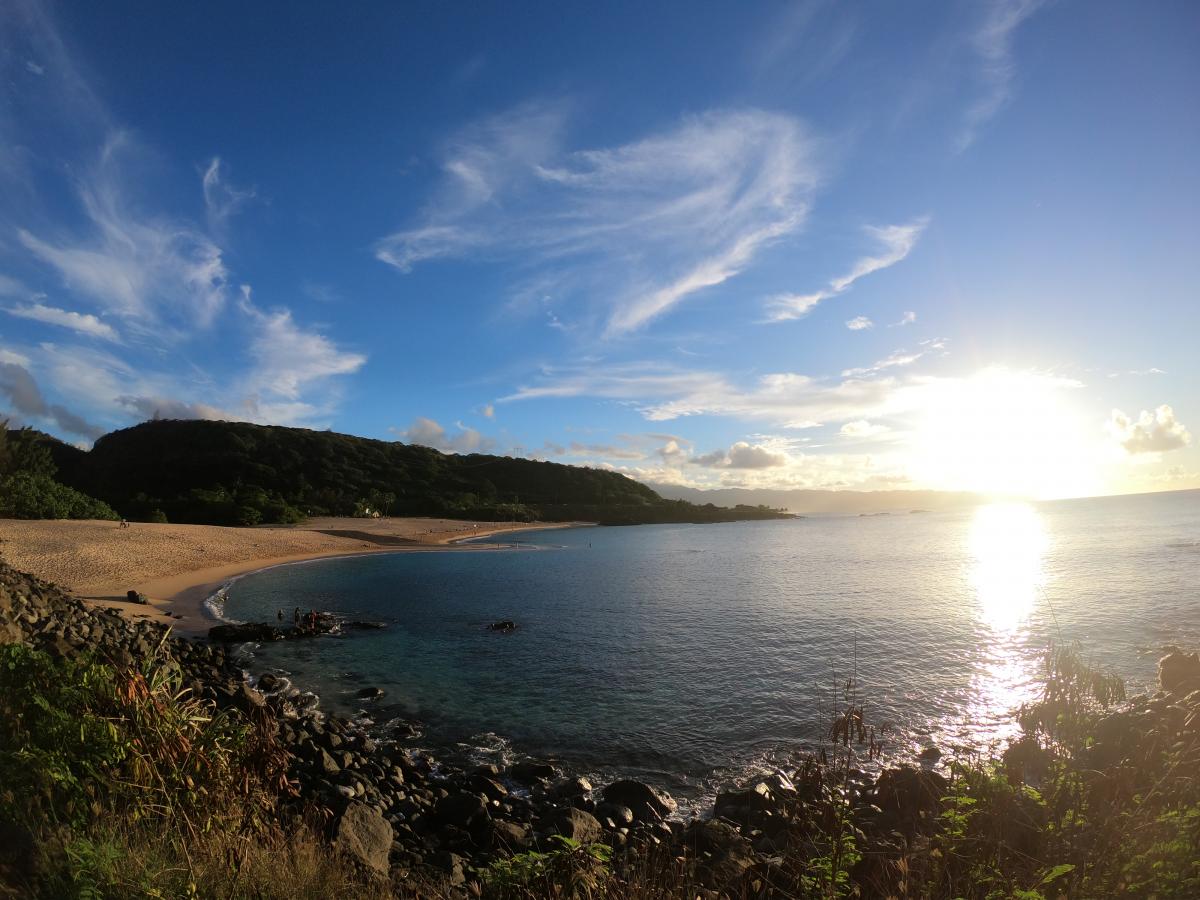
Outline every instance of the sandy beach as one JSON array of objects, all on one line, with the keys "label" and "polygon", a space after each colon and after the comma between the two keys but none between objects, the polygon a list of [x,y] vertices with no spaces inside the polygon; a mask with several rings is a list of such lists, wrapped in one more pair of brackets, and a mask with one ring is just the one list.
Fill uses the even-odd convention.
[{"label": "sandy beach", "polygon": [[[467,552],[503,546],[497,543],[459,545],[454,542],[524,530],[567,527],[569,523],[501,523],[422,518],[359,519],[349,518],[318,518],[296,526],[243,528],[196,525],[132,523],[125,529],[115,522],[93,521],[0,520],[0,556],[13,567],[54,583],[95,604],[117,608],[130,617],[164,622],[183,635],[202,635],[214,622],[203,611],[202,602],[227,581],[239,575],[280,564],[348,554],[433,550]],[[151,599],[149,605],[130,603],[125,598],[128,590],[136,590]]]}]

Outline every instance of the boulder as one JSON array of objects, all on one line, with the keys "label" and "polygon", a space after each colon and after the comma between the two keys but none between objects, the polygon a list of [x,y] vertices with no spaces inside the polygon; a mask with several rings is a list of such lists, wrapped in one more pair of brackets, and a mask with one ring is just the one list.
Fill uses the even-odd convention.
[{"label": "boulder", "polygon": [[384,696],[384,690],[377,687],[364,687],[356,692],[356,697],[359,699],[376,699]]},{"label": "boulder", "polygon": [[147,596],[135,590],[129,590],[127,593],[126,598],[128,602],[145,605],[149,603]]},{"label": "boulder", "polygon": [[508,797],[509,791],[504,785],[494,779],[480,774],[470,776],[468,783],[473,791],[483,794],[491,801],[503,801]]},{"label": "boulder", "polygon": [[272,692],[280,686],[280,679],[275,675],[268,672],[260,676],[257,683],[257,687],[262,691]]},{"label": "boulder", "polygon": [[502,632],[506,632],[513,631],[517,627],[515,622],[511,620],[499,620],[488,625],[488,630]]},{"label": "boulder", "polygon": [[587,778],[576,776],[567,778],[549,788],[548,793],[551,797],[561,800],[572,800],[577,798],[589,796],[593,790],[593,786]]},{"label": "boulder", "polygon": [[667,794],[641,782],[630,780],[619,780],[603,788],[602,797],[605,802],[629,808],[638,821],[659,821],[677,809],[677,802]]},{"label": "boulder", "polygon": [[380,875],[386,876],[388,872],[389,854],[394,836],[392,827],[378,810],[364,803],[352,802],[346,808],[335,825],[333,845],[334,849]]},{"label": "boulder", "polygon": [[634,819],[632,811],[623,805],[603,802],[597,806],[595,814],[600,821],[610,823],[610,827],[614,829],[627,828],[633,825]]},{"label": "boulder", "polygon": [[1196,653],[1187,654],[1176,650],[1161,658],[1158,664],[1158,677],[1160,688],[1166,693],[1186,693],[1200,687],[1200,654]]},{"label": "boulder", "polygon": [[443,825],[464,828],[469,828],[477,824],[488,816],[486,803],[479,795],[468,793],[450,794],[438,801],[435,812],[438,821]]},{"label": "boulder", "polygon": [[557,834],[585,844],[594,843],[602,839],[603,831],[600,822],[591,814],[575,808],[569,808],[560,812],[548,816],[539,823],[539,829],[549,834]]},{"label": "boulder", "polygon": [[747,872],[755,862],[753,851],[749,842],[727,823],[715,820],[693,821],[684,832],[684,843],[695,851],[700,858],[700,872],[704,883],[732,896],[744,895],[743,884]]},{"label": "boulder", "polygon": [[887,828],[901,831],[909,836],[930,830],[941,811],[943,798],[947,789],[947,780],[938,773],[925,771],[907,765],[898,768],[885,770],[876,781],[874,791],[874,804],[880,808]]},{"label": "boulder", "polygon": [[526,827],[517,823],[502,820],[498,820],[492,823],[492,844],[495,848],[513,851],[523,849],[529,845],[529,833]]},{"label": "boulder", "polygon": [[523,784],[531,785],[541,781],[545,781],[554,778],[557,773],[554,767],[548,763],[535,761],[525,761],[515,764],[510,768],[509,773],[514,780]]}]

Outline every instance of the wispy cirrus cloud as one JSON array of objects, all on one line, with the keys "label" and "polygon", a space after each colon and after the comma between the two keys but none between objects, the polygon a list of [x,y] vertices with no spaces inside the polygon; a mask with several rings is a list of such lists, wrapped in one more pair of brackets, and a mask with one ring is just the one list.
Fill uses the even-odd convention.
[{"label": "wispy cirrus cloud", "polygon": [[[11,80],[22,76],[13,63],[31,53],[46,70],[34,83],[25,77],[20,98],[0,112],[0,196],[19,198],[21,202],[0,204],[0,243],[24,249],[22,254],[5,253],[13,269],[0,276],[0,295],[18,299],[0,308],[19,319],[17,333],[32,322],[73,332],[67,341],[13,344],[10,328],[0,362],[21,366],[43,393],[41,422],[90,437],[95,419],[112,428],[146,416],[221,418],[323,427],[337,405],[339,380],[361,369],[366,357],[341,347],[320,328],[300,323],[288,307],[233,303],[225,247],[227,222],[255,193],[230,182],[224,160],[215,156],[200,172],[194,187],[203,200],[204,215],[196,222],[192,203],[181,211],[162,205],[159,193],[145,190],[146,172],[163,170],[161,158],[117,122],[90,79],[82,55],[63,40],[50,6],[28,0],[12,0],[10,15],[0,16],[0,74]],[[61,157],[37,169],[7,149],[40,145],[54,146]],[[137,351],[113,355],[96,346],[95,340],[129,344]],[[61,283],[63,301],[45,302],[47,280]],[[205,345],[219,344],[220,354],[213,363]],[[88,417],[72,419],[68,409],[82,409]],[[197,353],[201,363],[189,362],[189,350]],[[74,209],[60,200],[75,197]]]},{"label": "wispy cirrus cloud", "polygon": [[635,363],[601,368],[546,370],[537,383],[525,386],[498,401],[503,403],[547,398],[590,397],[620,401],[634,407],[649,421],[666,421],[689,416],[712,415],[768,421],[783,427],[800,428],[879,415],[888,412],[894,404],[896,383],[892,378],[828,380],[795,373],[774,373],[761,376],[745,387],[716,372],[683,370],[652,363]]},{"label": "wispy cirrus cloud", "polygon": [[843,377],[852,378],[875,375],[884,370],[899,367],[909,366],[921,359],[934,353],[945,350],[947,342],[943,339],[927,339],[921,342],[919,349],[914,351],[898,350],[869,366],[845,369],[842,373]]},{"label": "wispy cirrus cloud", "polygon": [[971,44],[978,60],[978,77],[982,94],[967,108],[955,145],[960,152],[969,147],[975,140],[981,127],[998,113],[1011,99],[1015,68],[1012,58],[1012,46],[1015,33],[1021,24],[1045,5],[1045,0],[991,0],[987,3],[982,21],[971,37]]},{"label": "wispy cirrus cloud", "polygon": [[853,331],[867,330],[873,327],[874,323],[869,317],[863,316],[858,316],[846,322],[846,327]]},{"label": "wispy cirrus cloud", "polygon": [[809,294],[778,294],[767,299],[768,322],[780,322],[803,318],[822,301],[844,293],[860,278],[900,262],[910,254],[929,222],[929,216],[924,216],[904,225],[866,226],[864,230],[879,246],[879,252],[859,258],[848,272],[831,280],[826,288]]},{"label": "wispy cirrus cloud", "polygon": [[65,310],[38,303],[33,303],[3,308],[4,312],[17,317],[41,322],[66,328],[80,334],[113,342],[119,342],[120,338],[112,326],[102,321],[94,315]]},{"label": "wispy cirrus cloud", "polygon": [[214,156],[202,175],[202,186],[209,229],[218,234],[223,233],[229,220],[243,205],[256,196],[256,191],[252,188],[246,189],[238,188],[231,184],[223,173],[223,165],[220,156]]},{"label": "wispy cirrus cloud", "polygon": [[539,295],[553,295],[556,300],[598,307],[608,335],[636,331],[698,292],[726,282],[751,265],[763,248],[801,227],[819,179],[818,142],[796,118],[756,109],[714,111],[685,119],[673,128],[620,146],[574,151],[563,149],[567,109],[562,104],[530,105],[465,129],[442,153],[443,182],[422,215],[413,224],[378,241],[376,257],[404,272],[430,258],[472,256],[522,264],[524,278],[537,282]]},{"label": "wispy cirrus cloud", "polygon": [[124,133],[116,132],[106,139],[97,164],[78,185],[79,198],[87,227],[84,235],[46,238],[18,228],[18,240],[37,259],[55,269],[70,290],[142,330],[151,330],[161,337],[164,326],[181,330],[209,326],[225,302],[227,274],[220,248],[208,236],[188,224],[136,213],[127,199],[121,157],[135,150]]}]

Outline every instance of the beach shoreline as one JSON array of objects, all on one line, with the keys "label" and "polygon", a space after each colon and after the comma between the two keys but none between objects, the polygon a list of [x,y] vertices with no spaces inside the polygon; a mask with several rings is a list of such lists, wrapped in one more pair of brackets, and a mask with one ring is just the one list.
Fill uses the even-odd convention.
[{"label": "beach shoreline", "polygon": [[[237,578],[277,566],[347,556],[402,552],[471,552],[504,549],[504,543],[473,543],[479,539],[510,533],[577,527],[589,523],[468,523],[456,520],[417,518],[385,518],[377,519],[323,518],[288,527],[231,528],[216,526],[137,523],[123,529],[118,522],[0,520],[0,551],[10,565],[69,588],[75,595],[93,605],[115,609],[130,619],[167,624],[181,637],[202,638],[217,621],[204,607],[205,601]],[[132,589],[149,599],[145,604],[130,602],[125,596]]]}]

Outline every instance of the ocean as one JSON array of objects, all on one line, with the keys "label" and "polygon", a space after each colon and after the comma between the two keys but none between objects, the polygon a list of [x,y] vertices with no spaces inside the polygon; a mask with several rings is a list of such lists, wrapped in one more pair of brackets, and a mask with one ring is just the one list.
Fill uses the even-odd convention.
[{"label": "ocean", "polygon": [[[1153,687],[1156,660],[1166,646],[1200,647],[1200,491],[1024,504],[995,504],[962,511],[707,525],[596,527],[524,533],[501,549],[472,552],[403,552],[323,560],[274,568],[243,577],[228,587],[222,615],[234,621],[275,621],[277,610],[318,609],[387,627],[249,648],[248,669],[285,675],[295,688],[318,692],[323,707],[354,715],[386,735],[401,720],[419,728],[414,744],[444,756],[504,762],[525,755],[552,759],[602,780],[621,775],[643,778],[698,804],[720,785],[751,773],[790,765],[822,743],[832,717],[854,698],[885,745],[885,764],[936,746],[947,757],[987,748],[1016,733],[1012,713],[1038,692],[1042,655],[1051,643],[1078,642],[1086,658],[1125,677],[1130,694]],[[354,695],[365,686],[383,688],[382,699],[363,702]],[[487,630],[487,624],[507,618],[518,624],[509,634]]]}]

